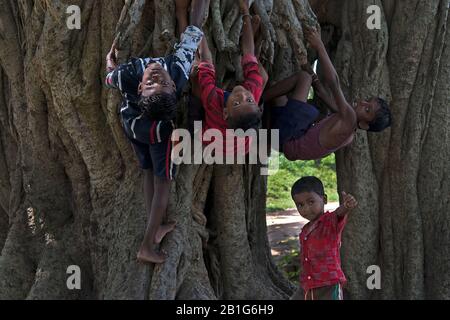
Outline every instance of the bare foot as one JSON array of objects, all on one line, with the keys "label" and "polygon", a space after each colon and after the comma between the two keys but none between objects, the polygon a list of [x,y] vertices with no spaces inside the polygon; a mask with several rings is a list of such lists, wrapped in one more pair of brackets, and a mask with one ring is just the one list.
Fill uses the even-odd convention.
[{"label": "bare foot", "polygon": [[174,230],[175,226],[176,226],[176,222],[170,222],[170,223],[163,225],[160,226],[157,231],[155,236],[154,243],[159,244],[160,244],[163,238],[169,233]]},{"label": "bare foot", "polygon": [[153,264],[151,263],[159,264],[163,263],[165,261],[166,257],[164,254],[156,252],[157,251],[146,249],[148,248],[141,248],[137,254],[137,258],[138,262],[146,264]]}]

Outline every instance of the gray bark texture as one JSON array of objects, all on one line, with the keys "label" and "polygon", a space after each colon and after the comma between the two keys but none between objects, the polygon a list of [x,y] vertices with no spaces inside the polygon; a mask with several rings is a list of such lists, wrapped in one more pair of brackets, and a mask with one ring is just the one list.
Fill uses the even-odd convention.
[{"label": "gray bark texture", "polygon": [[[344,232],[341,255],[344,269],[349,281],[346,298],[356,299],[450,299],[450,277],[447,271],[450,265],[449,148],[450,56],[449,1],[374,1],[357,0],[341,2],[340,12],[336,15],[336,1],[311,1],[322,25],[327,25],[330,41],[329,46],[348,101],[374,96],[387,97],[393,114],[393,126],[381,134],[359,133],[353,145],[337,153],[337,162],[339,190],[345,190],[361,200],[359,207],[352,215]],[[366,26],[366,20],[371,15],[365,14],[367,7],[375,4],[381,8],[381,30],[369,30]],[[381,290],[369,290],[365,284],[368,277],[367,268],[372,265],[381,267]]]},{"label": "gray bark texture", "polygon": [[[116,35],[120,32],[121,62],[132,56],[160,56],[168,53],[176,41],[174,1],[148,0],[105,1],[87,0],[0,0],[0,299],[288,299],[297,286],[285,279],[272,261],[265,220],[266,178],[260,175],[260,165],[209,166],[205,165],[181,165],[172,188],[168,212],[169,219],[177,221],[177,228],[163,240],[162,248],[169,253],[168,260],[160,266],[149,267],[136,264],[136,256],[146,225],[141,173],[133,152],[121,128],[117,113],[120,95],[103,87],[104,59]],[[366,9],[374,1],[348,0],[339,5],[332,1],[282,0],[255,0],[254,9],[261,17],[263,37],[261,59],[274,82],[283,79],[299,69],[308,58],[302,31],[305,26],[317,26],[319,21],[330,36],[327,42],[349,99],[380,94],[389,98],[395,116],[392,129],[380,135],[360,134],[353,145],[338,154],[338,173],[340,188],[352,193],[358,198],[361,207],[351,217],[344,236],[342,254],[344,269],[350,280],[345,295],[352,299],[379,298],[450,298],[449,257],[449,128],[450,69],[448,0],[420,1],[375,1],[382,8],[382,30],[368,30]],[[225,85],[242,76],[239,58],[239,39],[242,23],[235,0],[212,0],[205,30],[218,69],[218,80]],[[375,264],[382,268],[382,291],[369,291],[366,287],[366,267]],[[81,290],[67,290],[67,269],[70,265],[79,265],[82,272]],[[78,5],[81,9],[81,30],[69,30],[66,25],[68,5]]]}]

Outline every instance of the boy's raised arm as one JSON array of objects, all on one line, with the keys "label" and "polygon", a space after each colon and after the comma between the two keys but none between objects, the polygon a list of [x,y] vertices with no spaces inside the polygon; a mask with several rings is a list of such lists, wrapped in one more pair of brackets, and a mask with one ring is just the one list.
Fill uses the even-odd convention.
[{"label": "boy's raised arm", "polygon": [[325,86],[321,83],[317,75],[315,73],[312,77],[312,85],[314,89],[314,93],[322,100],[330,110],[334,112],[338,112],[338,108],[333,98],[329,93]]},{"label": "boy's raised arm", "polygon": [[206,62],[211,63],[213,62],[212,57],[211,51],[210,51],[206,37],[203,37],[202,41],[200,43],[199,49],[198,51],[200,59],[200,62]]},{"label": "boy's raised arm", "polygon": [[[215,69],[213,65],[212,55],[209,48],[208,43],[206,38],[204,37],[200,43],[199,49],[198,53],[199,53],[200,62],[198,68],[198,76],[199,84],[201,92],[201,98],[203,106],[206,110],[210,107],[210,103],[211,97],[215,94],[210,94],[216,91],[216,78]],[[216,99],[212,99],[213,101]]]},{"label": "boy's raised arm", "polygon": [[266,70],[260,61],[257,62],[259,62],[258,66],[259,68],[259,72],[261,75],[263,79],[263,89],[265,88],[268,82],[269,78],[269,76]]},{"label": "boy's raised arm", "polygon": [[253,30],[251,20],[251,16],[249,12],[249,0],[239,0],[240,12],[243,16],[243,25],[241,45],[242,51],[244,56],[247,54],[255,55],[255,51],[254,40]]},{"label": "boy's raised arm", "polygon": [[324,44],[318,31],[314,29],[305,29],[305,36],[308,42],[313,49],[317,51],[319,56],[319,60],[323,69],[324,81],[330,87],[338,85],[338,75],[329,57]]},{"label": "boy's raised arm", "polygon": [[106,57],[106,72],[108,72],[108,73],[116,69],[117,67],[117,38],[116,38],[113,43],[111,48]]},{"label": "boy's raised arm", "polygon": [[345,193],[347,192],[342,192],[342,198],[343,204],[337,209],[336,209],[335,213],[338,217],[340,219],[344,218],[352,210],[357,207],[358,203],[354,197],[350,194]]},{"label": "boy's raised arm", "polygon": [[331,90],[334,99],[336,103],[338,109],[338,113],[345,114],[346,115],[350,114],[355,115],[351,107],[346,100],[342,91],[338,75],[329,57],[320,35],[318,31],[314,29],[305,29],[305,36],[311,47],[317,51],[319,55],[319,59],[322,69],[323,67],[324,82]]},{"label": "boy's raised arm", "polygon": [[106,87],[112,89],[119,89],[120,87],[119,83],[118,82],[117,75],[119,67],[117,57],[118,53],[117,44],[118,38],[117,36],[113,43],[111,48],[106,57],[106,73],[107,73],[105,81]]}]

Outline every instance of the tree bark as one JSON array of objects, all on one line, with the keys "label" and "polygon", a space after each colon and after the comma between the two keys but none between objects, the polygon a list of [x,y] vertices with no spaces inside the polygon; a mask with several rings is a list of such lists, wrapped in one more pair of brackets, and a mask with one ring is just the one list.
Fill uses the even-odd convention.
[{"label": "tree bark", "polygon": [[[104,88],[104,58],[119,31],[122,63],[130,56],[159,56],[167,54],[176,41],[174,6],[172,2],[152,0],[116,1],[74,0],[69,3],[81,7],[81,30],[69,30],[66,25],[68,1],[22,0],[18,1],[2,0],[0,6],[0,275],[0,299],[287,299],[295,288],[274,265],[268,244],[265,220],[266,177],[260,175],[260,165],[181,165],[172,188],[168,213],[169,219],[177,221],[177,227],[161,244],[169,254],[167,262],[157,268],[136,264],[136,254],[144,233],[146,220],[142,190],[142,174],[118,120],[119,95]],[[446,272],[449,265],[448,172],[448,139],[449,63],[448,0],[396,2],[376,0],[383,9],[382,31],[370,31],[365,28],[366,9],[373,1],[347,0],[340,7],[333,1],[325,1],[318,17],[323,26],[331,25],[334,59],[349,98],[379,95],[388,95],[394,114],[394,124],[391,130],[380,135],[359,134],[354,145],[338,154],[339,188],[354,193],[361,206],[351,217],[344,236],[342,253],[344,269],[349,279],[348,298],[449,298],[449,277]],[[307,57],[302,28],[317,25],[317,20],[306,0],[255,0],[254,9],[261,17],[263,38],[261,59],[275,82],[296,72]],[[226,85],[240,78],[239,38],[242,25],[235,0],[212,0],[205,31],[217,65],[219,83]],[[378,263],[382,268],[382,290],[374,293],[366,288],[366,267]],[[81,290],[68,290],[66,269],[71,265],[79,265],[82,272]]]},{"label": "tree bark", "polygon": [[[142,176],[133,153],[120,127],[116,110],[121,97],[103,87],[105,57],[115,36],[120,33],[121,61],[126,61],[131,55],[158,56],[167,54],[176,41],[174,5],[173,1],[71,1],[69,5],[78,5],[81,9],[81,30],[69,30],[66,24],[68,3],[64,1],[27,0],[17,1],[3,0],[0,6],[0,66],[0,250],[0,299],[209,299],[226,298],[287,299],[295,288],[273,264],[266,234],[265,215],[266,178],[259,175],[259,166],[231,166],[181,165],[172,189],[168,214],[171,220],[177,220],[177,228],[161,244],[169,254],[168,262],[155,268],[136,264],[136,253],[145,230],[146,218],[142,193]],[[221,82],[229,83],[240,73],[239,40],[242,23],[236,2],[231,0],[212,0],[209,20],[205,29],[214,51]],[[277,38],[271,20],[278,16],[272,14],[273,2],[259,0],[255,6],[263,21],[262,32],[266,35],[261,56],[267,65],[275,59]],[[309,10],[296,16],[286,10],[294,5],[290,1],[285,5],[277,5],[278,14],[287,16],[297,26],[309,18],[314,24],[315,18]],[[79,265],[82,273],[81,290],[68,290],[66,269],[71,265]],[[294,56],[307,56],[302,47],[294,49],[286,59],[292,61]],[[301,40],[301,28],[289,31],[291,36]],[[296,0],[296,4],[309,9],[307,2]],[[293,68],[275,72],[288,75]]]},{"label": "tree bark", "polygon": [[[449,1],[345,1],[342,7],[340,23],[334,22],[335,33],[342,34],[334,51],[334,62],[345,88],[345,93],[349,100],[374,96],[388,97],[393,115],[393,127],[381,134],[359,133],[353,145],[337,153],[337,165],[339,188],[355,195],[360,201],[360,207],[351,216],[343,238],[342,256],[344,271],[349,279],[347,297],[354,299],[380,298],[385,299],[450,299],[450,278],[446,270],[450,266],[449,253],[450,244],[449,229],[449,186],[448,179],[449,167],[449,122],[448,101],[450,101],[449,78],[449,27],[448,11]],[[382,9],[382,30],[369,30],[366,26],[366,8],[374,3]],[[369,290],[366,285],[367,267],[377,264],[381,269],[381,290]],[[319,20],[333,21],[325,9],[324,17],[319,16]],[[329,11],[334,5],[331,0]]]}]

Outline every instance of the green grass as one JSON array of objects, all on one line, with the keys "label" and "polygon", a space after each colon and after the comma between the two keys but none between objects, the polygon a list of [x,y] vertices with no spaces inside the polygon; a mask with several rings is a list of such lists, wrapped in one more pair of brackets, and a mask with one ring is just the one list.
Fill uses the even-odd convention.
[{"label": "green grass", "polygon": [[290,191],[293,184],[302,177],[307,176],[315,176],[322,180],[329,202],[338,201],[336,172],[335,159],[335,155],[331,154],[330,156],[319,161],[298,161],[292,162],[287,160],[282,154],[279,159],[279,171],[273,175],[269,176],[268,183],[267,210],[270,211],[278,211],[296,207],[291,198]]},{"label": "green grass", "polygon": [[299,263],[300,265],[299,257],[300,253],[297,247],[292,249],[291,250],[287,255],[283,256],[277,264],[277,265],[282,271],[289,280],[295,283],[298,283],[299,279],[300,272],[300,268]]}]

